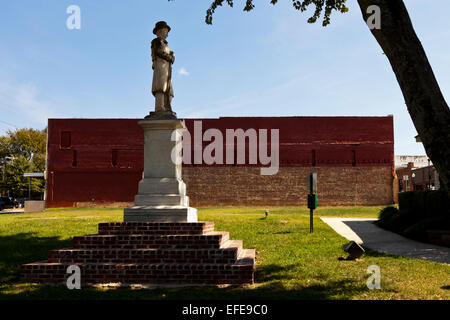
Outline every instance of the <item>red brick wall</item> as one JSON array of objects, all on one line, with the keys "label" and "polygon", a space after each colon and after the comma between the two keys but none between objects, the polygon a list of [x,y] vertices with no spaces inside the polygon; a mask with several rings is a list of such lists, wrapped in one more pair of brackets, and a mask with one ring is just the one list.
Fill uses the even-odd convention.
[{"label": "red brick wall", "polygon": [[[126,206],[134,200],[134,196],[138,190],[138,181],[142,178],[143,162],[143,130],[137,123],[137,119],[49,119],[48,128],[46,198],[46,207],[61,207],[107,205]],[[61,132],[70,132],[70,147],[61,148]],[[113,150],[117,150],[117,164],[113,164]]]},{"label": "red brick wall", "polygon": [[310,172],[318,172],[318,204],[327,206],[362,205],[380,205],[393,203],[392,180],[391,167],[317,167],[313,168],[303,167],[281,167],[277,175],[269,176],[260,176],[258,168],[242,167],[202,167],[190,168],[183,168],[183,179],[187,185],[187,190],[192,206],[270,205],[277,206],[290,205],[294,206],[299,205],[305,206],[307,197],[306,178]]},{"label": "red brick wall", "polygon": [[[260,165],[183,165],[184,179],[188,185],[187,192],[193,206],[216,205],[304,205],[306,196],[305,183],[307,173],[316,171],[319,175],[319,204],[324,205],[353,205],[386,204],[392,202],[392,180],[394,148],[392,117],[229,117],[216,119],[185,119],[187,128],[192,133],[195,120],[202,120],[203,132],[209,128],[226,129],[280,129],[280,171],[274,176],[260,176]],[[143,170],[143,130],[137,123],[138,119],[49,119],[48,128],[46,203],[47,207],[55,207],[109,205],[127,206],[133,202]],[[70,132],[70,140],[65,133],[61,142],[62,132]]]}]

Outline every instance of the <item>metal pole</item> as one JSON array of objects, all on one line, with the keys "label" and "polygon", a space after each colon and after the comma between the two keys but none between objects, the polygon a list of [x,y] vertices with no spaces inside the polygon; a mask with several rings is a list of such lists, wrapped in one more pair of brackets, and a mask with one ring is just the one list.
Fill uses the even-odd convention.
[{"label": "metal pole", "polygon": [[29,177],[29,189],[28,196],[28,200],[31,200],[31,177]]}]

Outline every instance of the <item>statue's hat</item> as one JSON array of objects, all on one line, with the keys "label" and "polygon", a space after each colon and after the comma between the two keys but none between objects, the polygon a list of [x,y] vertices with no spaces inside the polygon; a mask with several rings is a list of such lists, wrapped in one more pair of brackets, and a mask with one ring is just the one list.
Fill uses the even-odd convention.
[{"label": "statue's hat", "polygon": [[164,21],[160,21],[158,22],[157,22],[154,29],[153,28],[153,33],[156,34],[156,31],[163,28],[167,28],[169,32],[171,30],[170,26]]}]

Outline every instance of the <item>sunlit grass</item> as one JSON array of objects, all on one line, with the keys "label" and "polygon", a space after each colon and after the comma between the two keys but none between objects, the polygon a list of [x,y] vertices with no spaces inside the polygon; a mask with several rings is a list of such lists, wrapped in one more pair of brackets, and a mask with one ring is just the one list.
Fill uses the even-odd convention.
[{"label": "sunlit grass", "polygon": [[[301,207],[212,207],[199,209],[199,221],[215,221],[216,230],[230,232],[230,239],[243,239],[245,248],[257,249],[255,285],[223,288],[189,288],[142,290],[120,289],[109,290],[90,288],[79,290],[69,290],[62,287],[50,287],[19,283],[19,265],[47,259],[47,250],[71,246],[71,240],[74,236],[98,233],[98,222],[123,222],[123,209],[110,208],[50,209],[42,213],[26,214],[0,214],[0,298],[61,299],[258,299],[450,299],[450,266],[432,262],[387,255],[368,250],[360,261],[339,261],[337,257],[346,256],[341,247],[348,242],[320,220],[320,216],[377,217],[380,207],[338,207],[320,208],[314,212],[314,234],[309,234],[309,209]],[[366,285],[367,267],[373,264],[380,266],[382,275],[382,290],[369,290]],[[269,210],[269,216],[265,219],[265,210]]]}]

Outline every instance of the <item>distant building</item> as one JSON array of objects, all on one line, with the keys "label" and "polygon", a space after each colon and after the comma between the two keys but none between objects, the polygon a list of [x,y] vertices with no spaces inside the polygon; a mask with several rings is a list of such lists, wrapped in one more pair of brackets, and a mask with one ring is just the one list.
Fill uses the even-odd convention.
[{"label": "distant building", "polygon": [[[395,170],[396,178],[398,181],[398,188],[399,192],[402,192],[418,190],[438,190],[440,186],[439,176],[430,159],[425,155],[399,155],[395,157]],[[420,136],[416,134],[415,141],[419,143],[422,143]]]},{"label": "distant building", "polygon": [[395,168],[406,168],[408,165],[408,163],[413,163],[413,166],[417,168],[425,167],[430,165],[429,158],[425,155],[396,155],[395,158]]},{"label": "distant building", "polygon": [[436,190],[440,189],[440,185],[439,176],[436,169],[432,166],[426,166],[428,167],[419,168],[412,170],[412,183],[414,187],[414,190]]},{"label": "distant building", "polygon": [[403,192],[419,190],[438,190],[440,187],[439,176],[434,166],[416,167],[415,163],[409,162],[406,167],[399,167],[395,170],[398,181],[398,186],[399,192]]},{"label": "distant building", "polygon": [[412,162],[408,162],[410,163],[407,163],[406,167],[402,166],[397,167],[397,165],[395,170],[398,181],[398,191],[401,192],[413,191],[414,187],[412,181],[412,170],[416,168],[414,163]]}]

